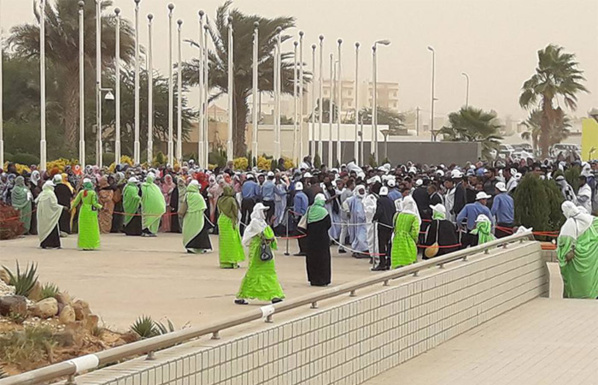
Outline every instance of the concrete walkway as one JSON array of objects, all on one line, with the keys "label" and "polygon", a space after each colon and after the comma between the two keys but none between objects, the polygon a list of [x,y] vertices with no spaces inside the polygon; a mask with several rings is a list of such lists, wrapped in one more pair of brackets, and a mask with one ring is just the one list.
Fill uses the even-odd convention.
[{"label": "concrete walkway", "polygon": [[540,384],[595,384],[598,365],[598,330],[596,323],[598,308],[596,301],[586,300],[557,300],[538,298],[458,337],[391,370],[365,383],[367,385],[392,385],[400,383],[413,385],[452,384],[519,384],[523,385]]},{"label": "concrete walkway", "polygon": [[[123,235],[111,234],[101,236],[102,246],[100,251],[86,252],[76,250],[76,235],[63,240],[63,250],[41,250],[37,237],[28,236],[20,239],[0,242],[0,264],[15,270],[15,259],[24,267],[29,262],[37,263],[41,282],[54,282],[73,296],[88,301],[93,312],[101,317],[105,325],[124,330],[140,315],[150,315],[156,319],[169,318],[179,328],[188,323],[195,326],[247,311],[246,307],[235,305],[233,301],[246,270],[247,262],[243,262],[241,270],[223,270],[218,267],[218,237],[211,237],[214,252],[202,255],[185,254],[180,234],[161,234],[156,238],[127,237]],[[288,299],[315,292],[322,289],[309,286],[306,277],[304,257],[283,256],[285,241],[279,241],[279,250],[276,254],[277,272]],[[333,285],[338,285],[370,275],[368,260],[356,260],[348,254],[337,255],[333,246]],[[297,251],[297,241],[290,241],[291,254]]]}]

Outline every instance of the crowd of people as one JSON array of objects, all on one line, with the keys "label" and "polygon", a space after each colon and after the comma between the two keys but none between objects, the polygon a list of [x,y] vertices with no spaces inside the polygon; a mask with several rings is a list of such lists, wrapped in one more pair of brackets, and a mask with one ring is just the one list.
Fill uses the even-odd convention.
[{"label": "crowd of people", "polygon": [[[563,213],[567,220],[559,238],[559,257],[569,296],[598,297],[598,226],[592,214],[598,209],[597,186],[598,162],[533,161],[454,164],[433,166],[409,163],[397,166],[361,167],[352,162],[338,168],[314,167],[310,157],[306,157],[295,169],[286,170],[282,161],[275,171],[235,170],[232,162],[208,172],[191,161],[175,168],[168,166],[150,169],[118,164],[113,172],[93,166],[82,168],[75,166],[41,172],[33,165],[30,172],[19,175],[11,164],[1,173],[0,200],[18,210],[26,234],[38,234],[41,249],[61,248],[61,238],[77,232],[79,250],[94,250],[100,247],[100,234],[121,233],[127,236],[156,237],[162,232],[182,233],[182,248],[189,253],[204,253],[212,249],[209,233],[218,234],[220,268],[236,269],[248,256],[248,268],[235,302],[243,305],[250,299],[278,302],[285,297],[276,274],[273,251],[277,248],[276,236],[298,238],[298,256],[305,256],[308,282],[313,286],[327,286],[332,282],[331,247],[337,248],[338,253],[371,260],[373,272],[394,269],[416,262],[418,258],[428,259],[511,235],[516,229],[514,194],[523,175],[533,173],[539,178],[552,179],[556,171],[579,165],[581,172],[577,194],[561,175],[554,178],[564,197]],[[596,275],[574,278],[578,272],[573,264],[589,258]]]}]

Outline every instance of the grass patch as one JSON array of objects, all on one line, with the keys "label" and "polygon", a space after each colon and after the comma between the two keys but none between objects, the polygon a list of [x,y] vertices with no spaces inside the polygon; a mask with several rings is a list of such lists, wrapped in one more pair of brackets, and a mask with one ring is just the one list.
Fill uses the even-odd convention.
[{"label": "grass patch", "polygon": [[37,363],[48,361],[51,356],[53,348],[57,345],[53,336],[52,331],[49,327],[39,326],[35,327],[27,327],[21,331],[14,331],[0,337],[0,355],[4,362],[17,366],[23,370],[30,370],[38,366]]}]

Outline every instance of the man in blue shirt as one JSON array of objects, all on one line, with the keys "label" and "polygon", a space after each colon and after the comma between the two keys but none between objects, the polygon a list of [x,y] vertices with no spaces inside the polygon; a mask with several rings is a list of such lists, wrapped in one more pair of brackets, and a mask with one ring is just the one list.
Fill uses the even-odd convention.
[{"label": "man in blue shirt", "polygon": [[388,198],[389,198],[394,202],[399,199],[403,199],[402,198],[401,192],[396,188],[396,182],[394,179],[390,179],[389,181],[388,179],[387,185],[389,190],[388,194]]},{"label": "man in blue shirt", "polygon": [[[303,191],[303,183],[299,182],[296,182],[295,185],[294,208],[293,206],[294,215],[296,222],[299,223],[302,217],[306,214],[308,206],[308,199],[307,195]],[[299,252],[293,255],[298,256],[306,256],[304,238],[299,238],[298,241],[299,248]],[[302,235],[302,233],[298,233],[298,235]]]},{"label": "man in blue shirt", "polygon": [[269,171],[267,175],[267,180],[262,184],[261,191],[262,203],[269,208],[266,212],[266,222],[271,225],[271,220],[274,214],[275,208],[275,189],[276,187],[274,182],[275,176],[273,172]]},{"label": "man in blue shirt", "polygon": [[463,227],[463,222],[466,221],[466,232],[461,235],[461,247],[465,248],[469,246],[476,246],[478,243],[478,236],[470,232],[476,228],[476,220],[481,213],[491,219],[493,226],[494,222],[491,212],[486,205],[491,196],[482,191],[477,193],[475,202],[466,205],[457,216],[457,222],[458,226]]},{"label": "man in blue shirt", "polygon": [[241,234],[243,234],[246,226],[249,224],[249,219],[255,205],[260,199],[260,195],[261,193],[259,185],[255,182],[255,178],[253,174],[247,174],[246,179],[242,186],[241,193],[242,197],[241,208],[241,213],[242,215],[241,220],[242,224],[240,230]]},{"label": "man in blue shirt", "polygon": [[496,218],[496,229],[495,234],[497,238],[502,238],[513,234],[514,220],[514,200],[507,192],[505,183],[501,182],[496,184],[496,193],[491,210],[492,215]]}]

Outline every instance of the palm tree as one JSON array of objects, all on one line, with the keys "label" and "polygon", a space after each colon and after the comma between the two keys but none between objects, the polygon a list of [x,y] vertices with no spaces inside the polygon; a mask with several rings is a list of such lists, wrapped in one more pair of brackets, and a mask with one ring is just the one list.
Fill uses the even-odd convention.
[{"label": "palm tree", "polygon": [[[276,44],[277,28],[282,30],[281,38],[283,42],[292,37],[283,32],[295,26],[295,19],[291,17],[281,17],[269,19],[256,15],[245,15],[237,9],[229,9],[233,1],[227,1],[217,9],[216,16],[214,23],[209,23],[211,36],[215,49],[209,51],[209,90],[217,89],[215,93],[211,94],[210,100],[213,100],[228,92],[228,16],[232,16],[232,23],[234,34],[234,77],[233,140],[235,151],[235,156],[246,156],[245,134],[248,113],[249,109],[247,101],[252,91],[252,54],[254,23],[259,23],[259,43],[258,47],[259,69],[259,91],[273,92],[274,60],[273,54]],[[291,60],[294,53],[282,53],[282,92],[291,94],[293,90],[293,64]],[[183,71],[183,78],[191,85],[197,85],[199,81],[199,61],[195,59],[184,64]],[[197,42],[190,42],[197,47]]]},{"label": "palm tree", "polygon": [[[571,122],[569,118],[560,107],[555,110],[556,120],[550,125],[549,140],[549,147],[562,141],[567,138],[570,133]],[[522,132],[521,135],[522,139],[527,140],[531,140],[534,153],[535,155],[538,150],[538,143],[541,132],[542,116],[542,111],[538,109],[535,109],[530,112],[528,119],[523,123],[528,129],[528,131]]]},{"label": "palm tree", "polygon": [[[392,135],[398,133],[398,131],[404,127],[405,116],[401,113],[399,113],[383,107],[377,107],[377,123],[381,125],[388,125],[389,129],[389,135]],[[372,108],[367,107],[362,109],[359,113],[360,119],[365,124],[372,124]],[[353,123],[354,119],[350,122]]]},{"label": "palm tree", "polygon": [[541,113],[539,139],[539,144],[543,158],[547,157],[550,145],[551,130],[559,128],[558,121],[564,119],[564,114],[559,113],[559,108],[555,108],[561,97],[566,107],[574,111],[577,107],[577,93],[588,91],[582,83],[585,79],[582,71],[578,69],[578,64],[575,60],[575,55],[563,52],[562,47],[551,44],[542,50],[538,50],[538,66],[534,75],[523,84],[522,91],[519,100],[520,105],[526,109],[538,108]]},{"label": "palm tree", "polygon": [[[45,10],[46,36],[46,58],[54,70],[56,79],[48,79],[48,83],[54,80],[60,89],[58,105],[58,113],[60,117],[60,122],[64,129],[67,147],[74,153],[78,140],[79,90],[79,51],[78,0],[56,0],[54,4],[48,3]],[[8,42],[18,56],[29,58],[38,58],[40,42],[39,35],[39,25],[41,18],[39,11],[39,0],[34,0],[34,13],[37,20],[36,24],[24,24],[13,27]],[[95,28],[95,5],[93,1],[87,1],[84,9],[85,13],[85,48],[86,84],[95,84],[95,70],[95,41],[96,37]],[[109,65],[113,62],[115,49],[115,31],[116,19],[114,15],[104,14],[102,18],[102,61],[103,67]],[[130,22],[122,19],[121,32],[121,58],[126,63],[130,61],[134,54],[134,43],[133,30]],[[112,0],[104,0],[102,4],[102,10],[112,6]]]},{"label": "palm tree", "polygon": [[443,141],[454,141],[477,142],[481,143],[482,147],[482,156],[486,159],[490,160],[492,150],[497,150],[502,139],[499,132],[501,126],[498,122],[496,113],[492,112],[488,112],[470,106],[464,107],[460,110],[449,115],[449,125],[442,127],[438,133],[443,135]]}]

